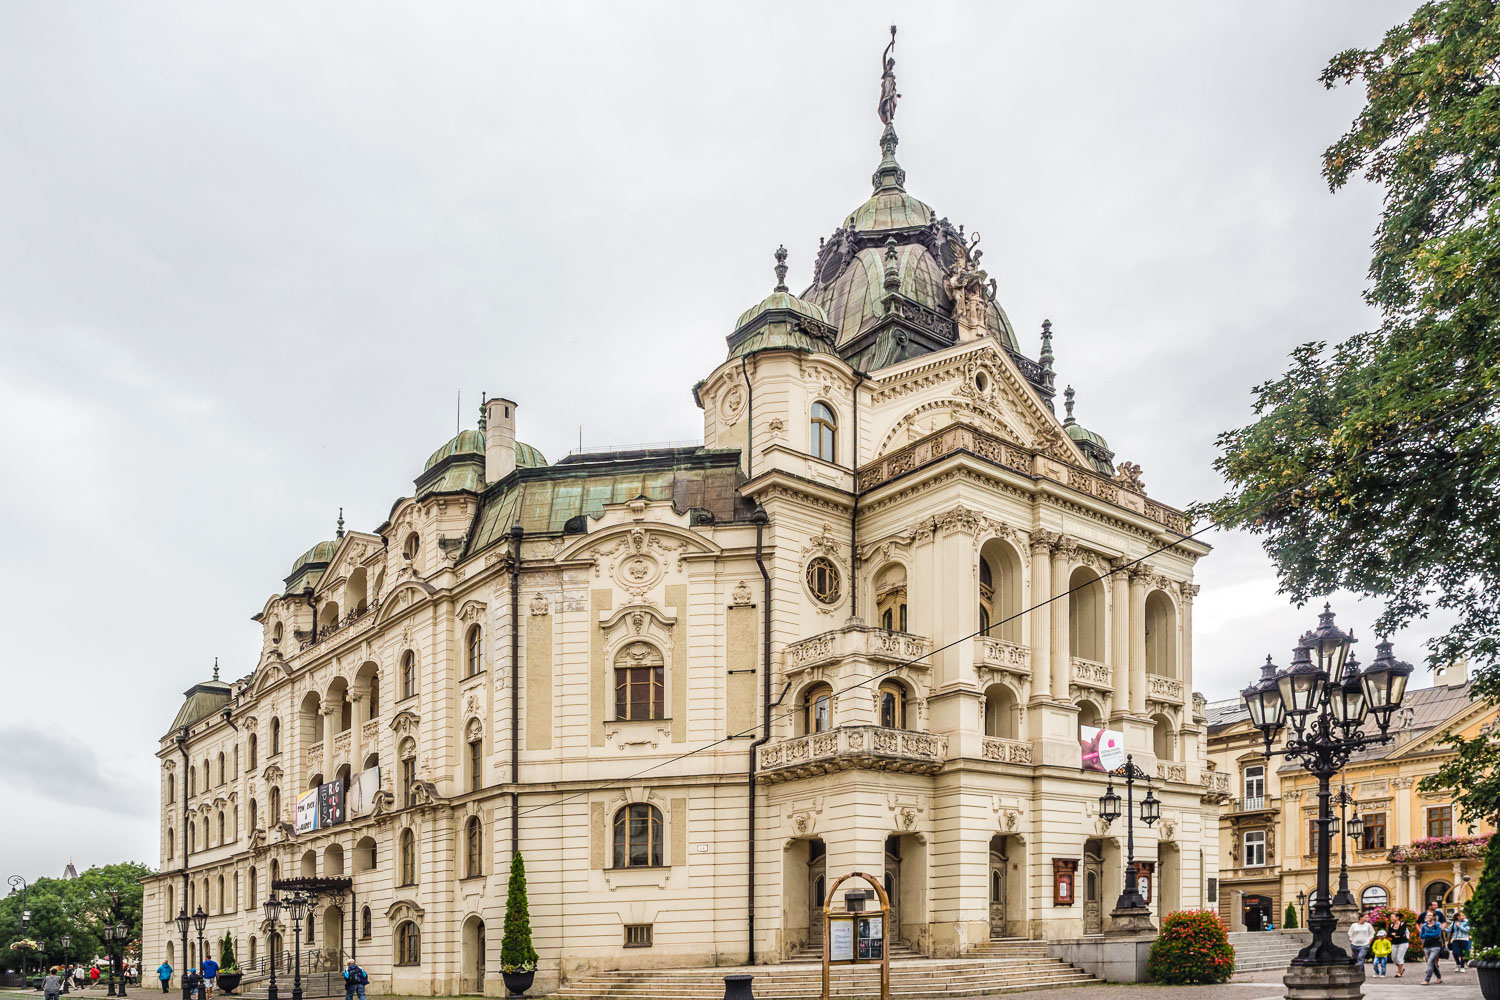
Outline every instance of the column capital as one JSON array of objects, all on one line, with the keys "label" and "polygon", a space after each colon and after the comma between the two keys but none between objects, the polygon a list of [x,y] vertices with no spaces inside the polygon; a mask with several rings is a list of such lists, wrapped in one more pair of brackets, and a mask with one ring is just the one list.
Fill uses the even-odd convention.
[{"label": "column capital", "polygon": [[1063,536],[1059,533],[1039,529],[1030,533],[1030,547],[1033,553],[1042,554],[1051,550]]},{"label": "column capital", "polygon": [[1080,548],[1075,539],[1065,534],[1059,534],[1053,544],[1051,549],[1055,560],[1070,560],[1078,555]]},{"label": "column capital", "polygon": [[1129,581],[1132,586],[1144,588],[1155,572],[1148,562],[1133,562],[1128,571]]}]

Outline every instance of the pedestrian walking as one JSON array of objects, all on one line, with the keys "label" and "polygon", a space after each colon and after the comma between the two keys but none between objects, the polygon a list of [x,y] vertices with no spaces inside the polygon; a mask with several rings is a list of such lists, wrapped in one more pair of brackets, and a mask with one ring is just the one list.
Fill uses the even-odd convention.
[{"label": "pedestrian walking", "polygon": [[161,985],[161,989],[164,994],[169,992],[169,986],[173,971],[172,967],[168,962],[164,961],[158,968],[157,972]]},{"label": "pedestrian walking", "polygon": [[96,984],[100,978],[100,972],[97,965],[92,965],[89,972],[90,985]]},{"label": "pedestrian walking", "polygon": [[1349,942],[1354,951],[1355,964],[1362,968],[1374,938],[1374,929],[1367,919],[1365,913],[1361,910],[1356,920],[1348,929]]},{"label": "pedestrian walking", "polygon": [[1392,959],[1395,963],[1397,968],[1395,976],[1400,977],[1404,975],[1405,967],[1405,961],[1410,941],[1410,928],[1402,919],[1398,912],[1393,917],[1389,930],[1392,949]]},{"label": "pedestrian walking", "polygon": [[345,989],[345,1000],[352,1000],[357,994],[358,1000],[365,1000],[365,989],[368,982],[367,974],[351,959],[346,962],[346,967],[344,971]]},{"label": "pedestrian walking", "polygon": [[1461,909],[1456,911],[1447,928],[1449,936],[1449,946],[1457,971],[1462,973],[1467,971],[1466,963],[1471,944],[1471,932],[1469,920]]},{"label": "pedestrian walking", "polygon": [[1374,975],[1382,978],[1386,977],[1392,946],[1385,930],[1379,930],[1371,947],[1371,952],[1373,959]]},{"label": "pedestrian walking", "polygon": [[218,963],[210,957],[203,960],[200,964],[200,969],[205,1000],[212,1000],[212,993],[219,968]]},{"label": "pedestrian walking", "polygon": [[52,967],[43,981],[43,992],[47,1000],[57,1000],[63,988],[63,983],[58,968]]},{"label": "pedestrian walking", "polygon": [[185,972],[183,979],[183,986],[187,997],[192,998],[198,997],[200,993],[202,985],[202,977],[195,968],[191,967]]},{"label": "pedestrian walking", "polygon": [[1424,952],[1426,969],[1423,986],[1434,982],[1442,984],[1441,972],[1438,964],[1443,948],[1443,929],[1435,913],[1429,911],[1420,930],[1420,937]]}]

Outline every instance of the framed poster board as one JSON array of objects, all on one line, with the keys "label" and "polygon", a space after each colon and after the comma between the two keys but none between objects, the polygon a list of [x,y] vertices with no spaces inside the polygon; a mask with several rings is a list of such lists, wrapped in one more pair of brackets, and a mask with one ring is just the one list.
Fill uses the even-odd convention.
[{"label": "framed poster board", "polygon": [[829,945],[829,963],[854,962],[856,956],[854,917],[829,916],[828,921]]},{"label": "framed poster board", "polygon": [[856,918],[856,956],[859,961],[881,961],[884,956],[884,917],[879,915]]}]

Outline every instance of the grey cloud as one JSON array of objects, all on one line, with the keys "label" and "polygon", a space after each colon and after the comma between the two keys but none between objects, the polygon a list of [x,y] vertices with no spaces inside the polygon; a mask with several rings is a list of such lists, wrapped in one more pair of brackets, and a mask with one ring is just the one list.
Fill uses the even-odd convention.
[{"label": "grey cloud", "polygon": [[[151,815],[155,796],[137,780],[124,777],[107,769],[93,748],[62,733],[32,726],[13,725],[0,728],[0,761],[5,762],[0,772],[0,782],[19,792],[73,807],[85,807],[113,817],[137,817]],[[75,706],[80,714],[90,714],[87,706]],[[58,714],[65,715],[71,710],[65,705],[59,707]]]}]

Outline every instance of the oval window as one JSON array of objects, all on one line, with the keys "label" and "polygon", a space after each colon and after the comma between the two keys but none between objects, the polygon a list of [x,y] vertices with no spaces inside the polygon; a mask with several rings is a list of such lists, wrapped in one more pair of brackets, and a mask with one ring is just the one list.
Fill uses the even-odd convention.
[{"label": "oval window", "polygon": [[824,604],[831,605],[837,603],[840,596],[840,576],[837,567],[826,557],[818,556],[808,564],[806,577],[808,587],[815,599]]},{"label": "oval window", "polygon": [[274,625],[272,638],[273,640],[273,644],[278,644],[282,641],[283,633],[283,623],[278,621]]},{"label": "oval window", "polygon": [[407,536],[403,546],[403,554],[406,559],[411,560],[415,559],[419,551],[420,545],[420,540],[417,534],[414,532]]}]

